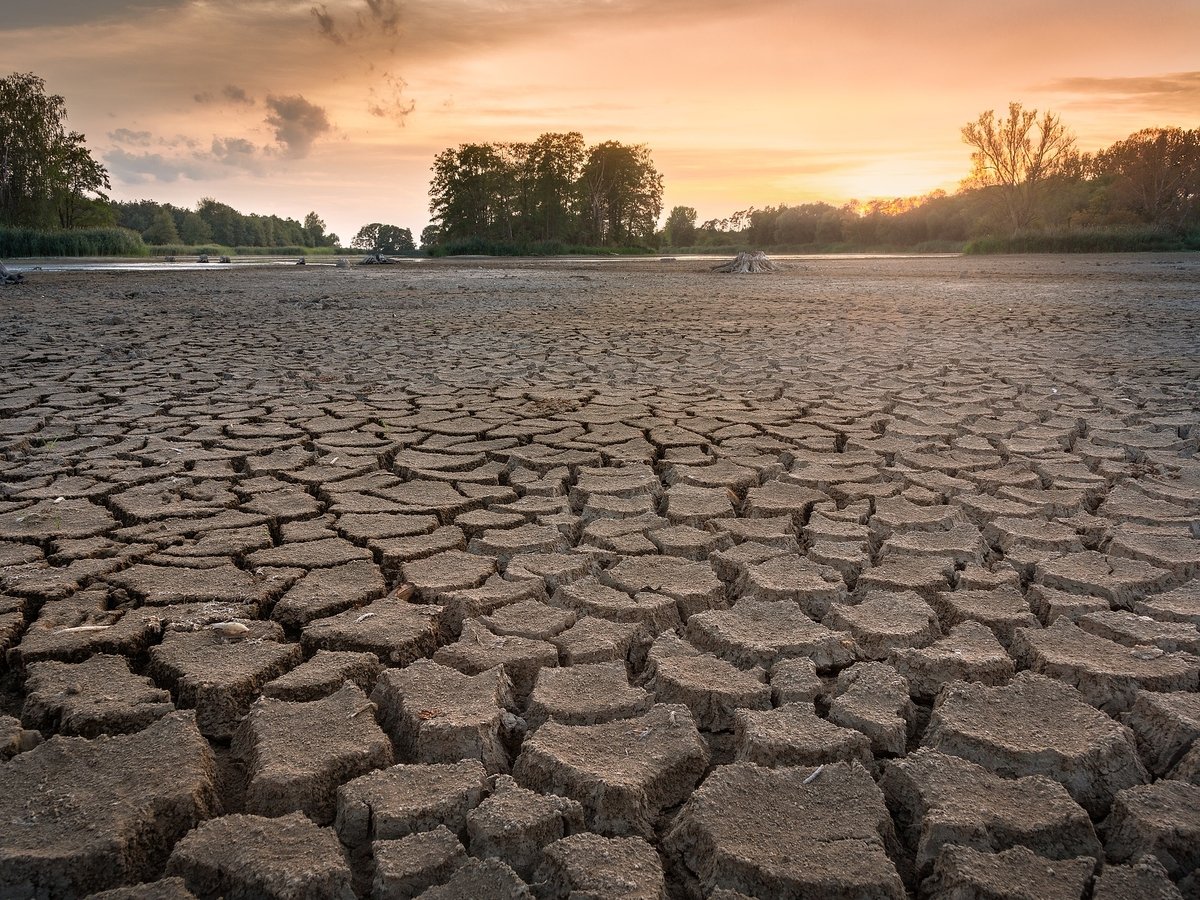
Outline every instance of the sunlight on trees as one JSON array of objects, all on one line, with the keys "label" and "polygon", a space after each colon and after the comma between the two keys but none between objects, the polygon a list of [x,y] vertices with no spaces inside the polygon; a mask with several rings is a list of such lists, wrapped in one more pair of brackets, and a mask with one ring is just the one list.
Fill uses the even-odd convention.
[{"label": "sunlight on trees", "polygon": [[961,133],[964,142],[973,147],[970,185],[980,187],[995,186],[1007,212],[1010,226],[1014,232],[1027,227],[1032,223],[1039,191],[1049,178],[1061,173],[1070,160],[1075,138],[1054,114],[1046,112],[1039,120],[1037,110],[1024,110],[1021,104],[1014,102],[1009,104],[1008,118],[997,119],[995,111],[986,111],[975,121],[964,126]]}]

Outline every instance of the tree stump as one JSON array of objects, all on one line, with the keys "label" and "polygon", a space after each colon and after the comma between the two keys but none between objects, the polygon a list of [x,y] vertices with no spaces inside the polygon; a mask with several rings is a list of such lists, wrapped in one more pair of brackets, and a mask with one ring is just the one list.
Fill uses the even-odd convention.
[{"label": "tree stump", "polygon": [[713,271],[717,272],[739,274],[754,274],[780,271],[780,267],[768,259],[765,253],[761,251],[739,252],[734,260],[728,263],[713,267]]},{"label": "tree stump", "polygon": [[0,284],[10,284],[19,283],[24,280],[23,275],[19,273],[12,272],[0,261]]}]

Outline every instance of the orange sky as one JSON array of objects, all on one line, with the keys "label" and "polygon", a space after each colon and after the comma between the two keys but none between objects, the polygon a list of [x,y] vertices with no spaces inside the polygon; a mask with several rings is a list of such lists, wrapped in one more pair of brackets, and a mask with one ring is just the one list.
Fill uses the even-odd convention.
[{"label": "orange sky", "polygon": [[580,130],[589,141],[647,142],[665,179],[664,206],[693,205],[704,220],[752,205],[908,195],[955,186],[969,166],[958,129],[984,109],[1005,107],[1010,99],[1059,112],[1087,150],[1102,146],[1145,126],[1200,127],[1200,4],[1192,0],[1014,0],[998,5],[959,0],[772,0],[737,4],[712,0],[436,0],[212,0],[6,0],[0,31],[6,70],[34,71],[67,100],[70,121],[111,171],[116,199],[151,198],[189,207],[209,195],[243,210],[299,217],[314,208],[346,242],[366,222],[381,221],[420,230],[428,221],[427,185],[432,156],[444,147],[471,140],[525,140],[550,130]]}]

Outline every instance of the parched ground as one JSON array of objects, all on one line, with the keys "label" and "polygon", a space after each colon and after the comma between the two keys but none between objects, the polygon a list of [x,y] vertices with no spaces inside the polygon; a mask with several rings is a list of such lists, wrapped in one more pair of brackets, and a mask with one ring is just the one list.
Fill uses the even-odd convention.
[{"label": "parched ground", "polygon": [[0,897],[194,897],[1055,898],[1200,897],[1200,261],[1191,256],[796,260],[780,275],[716,276],[701,261],[453,261],[358,269],[225,267],[202,272],[36,273],[0,294]]}]

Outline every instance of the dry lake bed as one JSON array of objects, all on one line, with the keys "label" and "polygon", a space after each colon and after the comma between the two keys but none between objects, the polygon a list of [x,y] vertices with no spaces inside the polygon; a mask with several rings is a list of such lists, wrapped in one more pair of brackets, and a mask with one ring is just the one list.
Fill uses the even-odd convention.
[{"label": "dry lake bed", "polygon": [[385,267],[215,267],[209,271],[34,272],[0,298],[0,898],[412,898],[1200,898],[1200,257],[1132,256],[803,259],[770,276],[716,275],[700,260],[420,261]]}]

